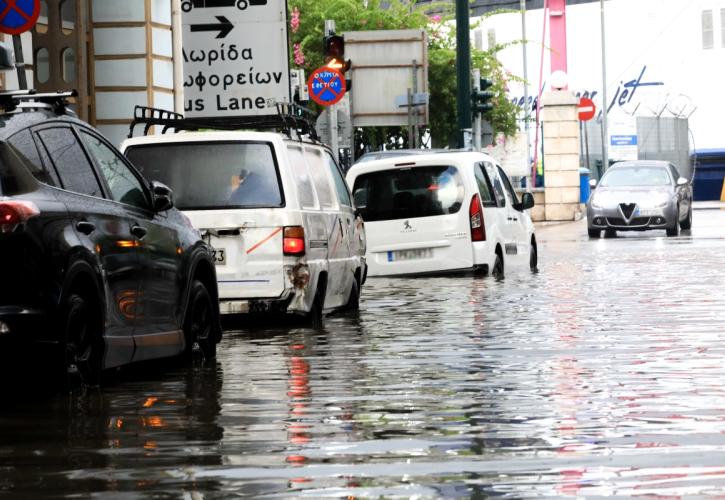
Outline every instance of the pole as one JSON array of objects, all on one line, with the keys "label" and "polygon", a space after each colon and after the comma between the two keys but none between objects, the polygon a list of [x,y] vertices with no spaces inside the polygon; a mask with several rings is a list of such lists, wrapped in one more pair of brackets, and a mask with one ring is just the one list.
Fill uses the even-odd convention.
[{"label": "pole", "polygon": [[[329,121],[328,119],[330,135],[330,146],[333,152],[335,159],[339,161],[339,149],[338,126],[337,105],[334,104],[328,107]],[[330,36],[335,34],[335,20],[325,20],[324,29],[326,36]]]},{"label": "pole", "polygon": [[407,112],[408,134],[408,148],[414,148],[413,141],[413,97],[411,88],[409,87],[407,90]]},{"label": "pole", "polygon": [[[413,140],[412,147],[416,149],[418,148],[419,117],[418,107],[416,106],[412,108],[414,112],[413,119]],[[412,83],[413,93],[416,94],[418,93],[417,62],[417,61],[413,59]]]},{"label": "pole", "polygon": [[25,67],[22,44],[21,35],[12,35],[13,41],[15,57],[15,64],[17,72],[19,88],[20,90],[24,90],[28,89],[27,75],[26,74]]},{"label": "pole", "polygon": [[[523,68],[524,90],[524,127],[526,139],[526,162],[528,167],[527,171],[531,173],[530,129],[529,119],[531,107],[529,103],[528,82],[527,44],[526,17],[526,4],[525,0],[520,0],[522,27],[522,38]],[[533,187],[531,175],[527,175],[527,186]]]},{"label": "pole", "polygon": [[606,171],[608,167],[608,143],[607,116],[608,112],[607,89],[605,38],[605,19],[604,0],[600,0],[601,26],[602,54],[602,128],[602,172]]},{"label": "pole", "polygon": [[[475,117],[473,121],[472,142],[474,151],[481,151],[482,118],[480,113],[476,113]],[[480,82],[481,78],[480,73],[480,69],[474,67],[473,72],[473,90],[476,92],[480,90]]]},{"label": "pole", "polygon": [[464,135],[464,129],[471,129],[471,101],[470,78],[470,9],[468,0],[456,0],[456,38],[457,48],[456,65],[457,87],[457,97],[458,147],[463,148],[465,144]]}]

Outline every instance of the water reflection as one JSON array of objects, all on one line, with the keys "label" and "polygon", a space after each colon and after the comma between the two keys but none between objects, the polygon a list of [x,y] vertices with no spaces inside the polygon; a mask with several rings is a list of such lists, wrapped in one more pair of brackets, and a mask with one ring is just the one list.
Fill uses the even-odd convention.
[{"label": "water reflection", "polygon": [[330,316],[323,331],[268,325],[226,332],[217,365],[121,377],[103,392],[18,406],[0,415],[0,490],[36,497],[72,495],[215,498],[315,498],[328,497],[443,498],[606,496],[673,498],[721,494],[725,489],[725,368],[724,364],[725,294],[702,295],[702,290],[725,290],[725,245],[718,239],[686,245],[659,238],[620,238],[603,241],[573,240],[542,244],[540,274],[510,272],[504,282],[477,278],[371,280],[367,285],[359,315]]}]

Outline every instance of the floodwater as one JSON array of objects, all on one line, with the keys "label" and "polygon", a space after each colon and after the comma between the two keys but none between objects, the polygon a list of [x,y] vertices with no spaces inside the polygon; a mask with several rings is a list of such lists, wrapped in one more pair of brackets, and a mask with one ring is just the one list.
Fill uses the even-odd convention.
[{"label": "floodwater", "polygon": [[360,314],[328,317],[324,331],[276,327],[226,331],[216,362],[204,365],[127,371],[101,390],[17,402],[0,411],[0,498],[206,499],[227,498],[447,498],[605,496],[660,498],[725,497],[725,211],[700,211],[695,213],[695,231],[675,239],[654,232],[589,242],[583,226],[541,230],[540,272],[510,271],[503,282],[488,278],[370,279],[365,287]]}]

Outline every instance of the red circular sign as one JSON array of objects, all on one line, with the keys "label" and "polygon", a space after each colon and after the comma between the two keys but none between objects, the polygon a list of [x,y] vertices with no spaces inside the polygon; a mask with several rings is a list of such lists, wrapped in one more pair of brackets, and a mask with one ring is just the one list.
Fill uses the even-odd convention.
[{"label": "red circular sign", "polygon": [[18,35],[30,30],[35,26],[40,13],[40,0],[2,0],[0,3],[0,32],[12,35]]},{"label": "red circular sign", "polygon": [[338,102],[344,97],[346,90],[346,82],[343,74],[335,68],[323,67],[313,71],[308,80],[308,88],[309,94],[313,101],[323,106],[329,106]]},{"label": "red circular sign", "polygon": [[591,119],[595,116],[596,111],[596,107],[594,103],[590,98],[582,97],[579,102],[578,107],[578,116],[579,120],[583,121],[587,121]]}]

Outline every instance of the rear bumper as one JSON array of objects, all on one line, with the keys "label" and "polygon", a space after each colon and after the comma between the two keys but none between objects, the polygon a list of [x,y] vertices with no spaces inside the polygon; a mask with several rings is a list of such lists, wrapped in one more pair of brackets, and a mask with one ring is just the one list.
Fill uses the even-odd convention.
[{"label": "rear bumper", "polygon": [[287,313],[289,305],[292,299],[293,293],[289,292],[280,298],[265,298],[243,299],[220,299],[220,313],[223,315],[231,315],[265,313],[275,313],[282,314]]}]

